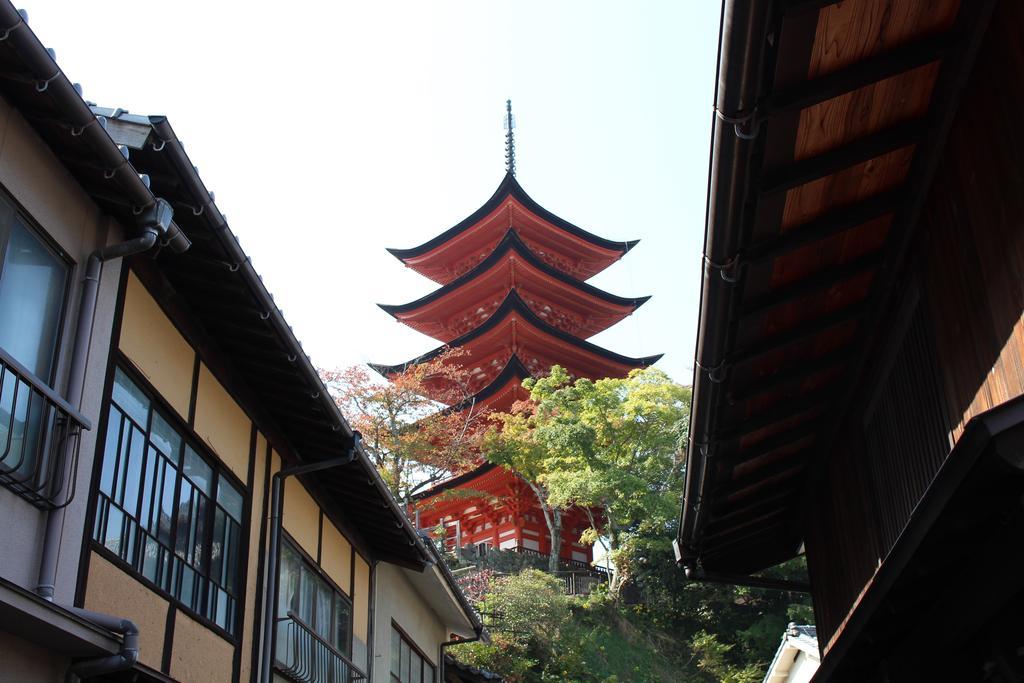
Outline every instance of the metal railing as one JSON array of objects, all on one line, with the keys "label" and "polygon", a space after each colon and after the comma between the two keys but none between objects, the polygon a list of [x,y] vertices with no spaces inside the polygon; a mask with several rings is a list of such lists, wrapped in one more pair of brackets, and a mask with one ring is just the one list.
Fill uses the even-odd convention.
[{"label": "metal railing", "polygon": [[563,582],[565,595],[590,595],[596,586],[608,582],[609,578],[606,572],[584,571],[572,571],[568,572],[557,572],[555,576]]},{"label": "metal railing", "polygon": [[[560,567],[564,570],[569,571],[579,571],[597,573],[607,575],[607,570],[603,567],[592,565],[584,561],[560,559],[558,562]],[[510,549],[514,552],[522,554],[531,555],[542,558],[546,560],[550,557],[548,554],[520,546]]]},{"label": "metal railing", "polygon": [[41,509],[57,509],[70,503],[74,496],[81,429],[91,429],[91,423],[63,398],[0,347],[0,484]]},{"label": "metal railing", "polygon": [[288,612],[287,616],[276,619],[277,638],[275,651],[276,667],[286,676],[299,683],[352,683],[366,680],[365,674],[352,664],[350,660],[328,642],[318,635],[292,612]]}]

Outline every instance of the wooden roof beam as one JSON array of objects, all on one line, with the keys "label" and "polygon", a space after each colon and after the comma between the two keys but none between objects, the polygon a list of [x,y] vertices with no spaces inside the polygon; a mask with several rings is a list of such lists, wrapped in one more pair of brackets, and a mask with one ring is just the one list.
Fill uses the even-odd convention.
[{"label": "wooden roof beam", "polygon": [[811,436],[815,436],[820,428],[820,419],[811,419],[772,435],[757,442],[747,449],[739,450],[734,454],[723,458],[725,466],[734,467],[747,463],[790,445],[795,444]]},{"label": "wooden roof beam", "polygon": [[827,388],[803,395],[795,400],[783,400],[769,408],[743,419],[731,429],[715,433],[714,441],[720,443],[740,438],[747,434],[769,426],[778,421],[791,417],[795,417],[818,408],[825,409],[828,400],[835,397],[835,393]]},{"label": "wooden roof beam", "polygon": [[812,11],[818,11],[833,4],[837,4],[840,0],[783,0],[781,4],[781,10],[784,15],[794,15]]},{"label": "wooden roof beam", "polygon": [[796,162],[789,166],[765,173],[760,188],[763,193],[783,192],[828,176],[845,169],[919,142],[923,137],[926,127],[925,122],[918,120],[912,120],[863,137],[836,149]]},{"label": "wooden roof beam", "polygon": [[905,194],[901,191],[895,190],[876,195],[855,204],[834,209],[825,215],[778,235],[754,244],[745,251],[744,262],[751,263],[778,257],[800,248],[854,228],[893,212],[900,208],[905,201]]},{"label": "wooden roof beam", "polygon": [[836,366],[848,360],[849,343],[812,360],[803,360],[797,365],[773,372],[766,376],[750,382],[738,389],[730,390],[727,395],[729,402],[735,404],[774,391],[791,384],[796,384],[818,373]]},{"label": "wooden roof beam", "polygon": [[928,38],[901,46],[891,52],[859,61],[852,65],[818,78],[812,79],[786,90],[774,94],[768,101],[763,112],[758,112],[764,117],[772,117],[792,113],[935,61],[944,57],[950,48],[951,42],[948,34]]},{"label": "wooden roof beam", "polygon": [[877,269],[881,263],[883,252],[880,250],[866,254],[847,263],[825,268],[819,272],[773,291],[744,304],[741,308],[741,317],[757,315],[771,309],[823,291],[843,282]]},{"label": "wooden roof beam", "polygon": [[737,351],[728,358],[727,365],[734,365],[745,362],[783,348],[797,342],[816,335],[832,327],[858,319],[866,313],[866,307],[862,301],[854,304],[824,315],[816,317],[779,334],[774,335]]}]

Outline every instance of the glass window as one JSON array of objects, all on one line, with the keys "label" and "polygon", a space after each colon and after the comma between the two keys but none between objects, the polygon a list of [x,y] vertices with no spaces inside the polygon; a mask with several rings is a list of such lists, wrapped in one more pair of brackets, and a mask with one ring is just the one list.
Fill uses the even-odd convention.
[{"label": "glass window", "polygon": [[391,652],[390,665],[391,679],[393,683],[434,683],[434,667],[406,637],[397,627],[393,626],[391,637]]},{"label": "glass window", "polygon": [[[51,386],[70,267],[50,249],[10,204],[0,199],[0,347],[41,382]],[[30,490],[40,483],[39,458],[46,447],[44,436],[55,428],[47,416],[46,403],[41,395],[31,389],[29,383],[19,381],[13,373],[5,372],[0,379],[0,474],[12,476],[12,481],[26,484]]]},{"label": "glass window", "polygon": [[15,213],[7,220],[6,230],[0,226],[0,241],[6,235],[5,244],[0,244],[3,258],[0,264],[0,346],[44,382],[50,383],[67,287],[69,267],[40,240],[22,218]]},{"label": "glass window", "polygon": [[337,661],[330,653],[332,649],[346,658],[351,656],[351,626],[352,610],[350,601],[330,584],[291,544],[285,541],[281,548],[278,587],[276,657],[284,667],[289,668],[298,660],[311,659],[321,662]]},{"label": "glass window", "polygon": [[145,391],[120,368],[116,368],[100,474],[98,500],[93,538],[167,593],[229,633],[237,632],[238,579],[241,561],[240,549],[244,498],[240,489],[208,461],[154,405]]}]

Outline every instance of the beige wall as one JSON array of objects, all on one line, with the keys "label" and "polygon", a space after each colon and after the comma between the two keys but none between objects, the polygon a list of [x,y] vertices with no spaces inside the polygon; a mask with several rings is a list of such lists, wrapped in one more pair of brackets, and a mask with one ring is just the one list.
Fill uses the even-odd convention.
[{"label": "beige wall", "polygon": [[318,549],[320,508],[295,476],[286,479],[284,489],[284,508],[283,525],[286,530],[310,557],[316,558]]},{"label": "beige wall", "polygon": [[128,278],[119,344],[120,348],[152,385],[177,412],[182,419],[187,421],[191,396],[195,357],[195,352],[165,315],[134,273],[129,273]]},{"label": "beige wall", "polygon": [[183,683],[207,683],[232,681],[234,646],[179,610],[175,618],[174,638],[170,664],[170,675]]},{"label": "beige wall", "polygon": [[[88,579],[84,607],[91,610],[130,618],[140,628],[140,646],[139,661],[159,671],[162,659],[168,603],[149,588],[127,574],[96,553],[92,553],[89,562]],[[207,637],[216,637],[208,631]]]},{"label": "beige wall", "polygon": [[251,423],[245,413],[205,365],[201,363],[198,381],[194,428],[196,432],[231,470],[244,482],[247,476],[250,449]]},{"label": "beige wall", "polygon": [[321,566],[327,574],[343,591],[348,596],[351,592],[352,556],[352,548],[349,542],[329,520],[325,518],[322,541]]},{"label": "beige wall", "polygon": [[353,633],[354,639],[352,651],[353,663],[365,671],[367,667],[367,655],[369,608],[369,589],[370,569],[368,564],[360,555],[356,554],[354,570],[353,609]]},{"label": "beige wall", "polygon": [[445,625],[442,620],[426,603],[403,574],[401,569],[391,564],[379,563],[376,569],[374,619],[374,670],[372,683],[389,683],[390,647],[392,635],[392,619],[405,632],[436,667],[439,645],[448,639]]}]

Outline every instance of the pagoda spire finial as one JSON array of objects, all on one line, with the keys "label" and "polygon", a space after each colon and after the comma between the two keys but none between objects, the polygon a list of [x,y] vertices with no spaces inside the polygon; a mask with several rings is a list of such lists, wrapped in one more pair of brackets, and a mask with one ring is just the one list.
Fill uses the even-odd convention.
[{"label": "pagoda spire finial", "polygon": [[511,106],[511,99],[506,100],[506,116],[504,124],[506,132],[505,158],[506,164],[506,172],[514,177],[516,172],[515,165],[515,155],[514,132],[515,123]]}]

